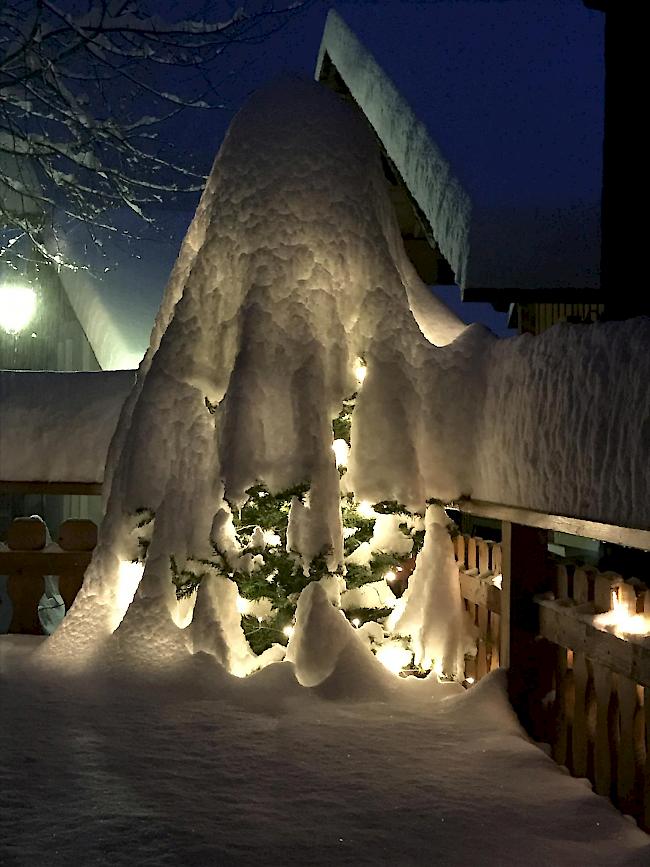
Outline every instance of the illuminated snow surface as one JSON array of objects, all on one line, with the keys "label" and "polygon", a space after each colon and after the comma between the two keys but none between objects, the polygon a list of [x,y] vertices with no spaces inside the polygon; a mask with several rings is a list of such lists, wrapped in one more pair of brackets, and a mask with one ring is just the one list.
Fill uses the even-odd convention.
[{"label": "illuminated snow surface", "polygon": [[319,688],[298,686],[289,663],[279,663],[245,680],[228,677],[207,654],[141,676],[49,675],[43,683],[32,670],[22,672],[15,650],[39,639],[1,636],[0,651],[0,863],[9,867],[81,865],[300,865],[507,865],[641,867],[650,863],[650,840],[583,781],[571,778],[525,737],[506,701],[501,673],[495,673],[465,694],[460,686],[393,678],[373,660],[346,655]]}]

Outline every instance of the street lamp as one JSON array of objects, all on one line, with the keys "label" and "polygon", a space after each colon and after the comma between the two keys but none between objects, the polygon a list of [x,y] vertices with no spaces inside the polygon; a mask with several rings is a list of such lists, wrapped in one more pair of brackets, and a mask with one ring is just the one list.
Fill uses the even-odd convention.
[{"label": "street lamp", "polygon": [[16,335],[28,325],[35,313],[37,300],[36,293],[31,287],[12,284],[0,285],[0,325],[7,333]]}]

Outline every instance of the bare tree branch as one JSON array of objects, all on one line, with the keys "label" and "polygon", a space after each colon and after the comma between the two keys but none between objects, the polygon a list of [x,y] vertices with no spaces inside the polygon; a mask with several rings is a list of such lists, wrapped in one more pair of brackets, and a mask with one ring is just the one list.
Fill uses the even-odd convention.
[{"label": "bare tree branch", "polygon": [[205,181],[203,175],[164,156],[157,133],[185,111],[221,109],[225,101],[218,88],[219,68],[229,48],[265,39],[314,0],[248,0],[238,9],[226,0],[205,0],[194,15],[185,11],[184,16],[162,15],[155,0],[7,0],[0,4],[0,260],[11,259],[26,238],[42,256],[46,253],[42,229],[47,222],[54,226],[63,219],[110,231],[118,231],[109,212],[125,206],[148,222],[151,208],[171,195],[199,190]]}]

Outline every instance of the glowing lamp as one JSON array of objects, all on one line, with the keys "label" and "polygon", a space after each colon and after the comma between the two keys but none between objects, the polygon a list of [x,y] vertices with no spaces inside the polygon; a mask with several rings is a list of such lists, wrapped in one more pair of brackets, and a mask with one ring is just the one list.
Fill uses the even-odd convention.
[{"label": "glowing lamp", "polygon": [[0,287],[0,325],[8,334],[17,334],[29,324],[36,310],[36,292],[28,286],[4,285]]}]

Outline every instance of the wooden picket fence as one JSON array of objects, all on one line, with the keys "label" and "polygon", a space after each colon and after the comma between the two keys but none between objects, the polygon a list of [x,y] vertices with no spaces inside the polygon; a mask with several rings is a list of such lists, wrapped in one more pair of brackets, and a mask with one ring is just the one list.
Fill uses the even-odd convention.
[{"label": "wooden picket fence", "polygon": [[650,638],[638,640],[611,632],[593,622],[594,615],[611,610],[614,602],[623,615],[650,614],[650,592],[641,585],[624,582],[619,574],[571,566],[559,565],[556,571],[556,585],[552,595],[539,597],[540,634],[551,646],[549,659],[552,670],[553,701],[546,710],[553,736],[553,757],[578,777],[589,777],[597,793],[608,796],[624,812],[633,816],[645,830],[650,830]]},{"label": "wooden picket fence", "polygon": [[[550,743],[553,758],[577,777],[588,777],[597,793],[607,796],[623,811],[633,816],[642,828],[650,832],[650,637],[639,640],[610,632],[608,628],[593,622],[595,616],[612,610],[613,605],[628,615],[650,614],[650,591],[639,582],[627,583],[619,574],[565,564],[549,564],[550,586],[534,598],[539,615],[532,645],[536,647],[535,661],[538,669],[534,678],[537,688],[526,696],[526,718],[533,737]],[[501,619],[504,601],[502,589],[493,580],[501,574],[503,553],[501,544],[461,535],[454,540],[463,603],[476,633],[476,656],[466,658],[466,684],[478,681],[499,664]]]},{"label": "wooden picket fence", "polygon": [[465,610],[476,637],[476,655],[465,657],[465,679],[469,685],[500,666],[500,637],[501,591],[500,583],[502,562],[501,544],[460,534],[454,538],[455,555],[458,564],[461,593]]}]

